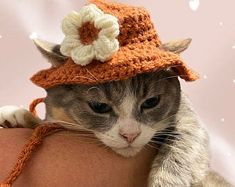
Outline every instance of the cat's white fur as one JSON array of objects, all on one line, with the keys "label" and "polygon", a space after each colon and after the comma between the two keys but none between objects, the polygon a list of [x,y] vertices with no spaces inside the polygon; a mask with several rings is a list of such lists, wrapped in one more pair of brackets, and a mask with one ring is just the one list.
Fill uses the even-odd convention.
[{"label": "cat's white fur", "polygon": [[11,125],[11,127],[15,127],[19,125],[23,125],[26,124],[26,121],[24,116],[28,113],[30,112],[21,107],[15,106],[3,106],[5,107],[0,107],[0,124],[4,124],[5,121],[8,121]]},{"label": "cat's white fur", "polygon": [[[177,127],[179,133],[185,131],[194,135],[188,139],[188,135],[183,133],[181,139],[174,143],[173,147],[163,147],[155,158],[152,167],[149,178],[149,187],[172,186],[171,184],[181,187],[185,186],[188,187],[192,184],[196,184],[192,186],[210,186],[210,181],[215,180],[217,185],[224,184],[229,187],[232,186],[221,177],[221,181],[216,180],[217,179],[219,175],[215,175],[208,171],[209,156],[208,149],[208,137],[202,123],[193,111],[187,98],[183,93],[182,96],[182,100],[180,110],[177,117],[178,119]],[[113,127],[113,128],[104,134],[100,133],[96,133],[96,136],[105,144],[113,149],[117,153],[123,156],[128,157],[136,155],[152,138],[157,130],[156,127],[150,127],[141,125],[133,119],[130,114],[135,101],[130,97],[127,96],[125,99],[119,112],[122,112],[123,115]],[[25,119],[28,114],[33,115],[25,109],[14,106],[6,106],[0,108],[0,124],[4,124],[5,121],[8,121],[12,127],[20,125],[27,126]],[[142,133],[130,144],[123,138],[121,137],[119,133],[121,129],[128,133],[138,131]],[[159,122],[157,128],[161,129],[164,125]],[[212,177],[207,185],[207,175]],[[180,167],[178,162],[187,167]],[[185,150],[192,152],[191,154],[187,154]],[[176,168],[177,173],[171,168]],[[199,183],[200,181],[202,181],[203,185]],[[175,162],[175,159],[179,161]]]},{"label": "cat's white fur", "polygon": [[[130,96],[126,96],[122,104],[120,111],[115,111],[120,113],[121,118],[117,122],[110,130],[105,133],[98,133],[100,132],[95,133],[98,138],[106,145],[110,147],[117,153],[125,157],[135,156],[151,139],[155,132],[152,128],[142,125],[135,120],[131,116],[131,112],[132,112],[135,100]],[[11,127],[24,126],[26,125],[25,116],[31,113],[23,108],[15,106],[5,106],[0,108],[0,124],[4,124],[5,120],[11,123]],[[128,143],[124,138],[120,136],[120,130],[124,133],[128,134],[141,133],[137,137],[132,144],[128,144]]]},{"label": "cat's white fur", "polygon": [[[111,148],[117,153],[125,157],[128,157],[136,155],[151,139],[155,132],[153,129],[147,126],[142,125],[135,120],[137,119],[133,119],[132,114],[133,109],[135,101],[134,97],[130,95],[127,95],[122,102],[121,107],[120,105],[119,111],[114,111],[119,114],[120,117],[115,125],[108,131],[104,133],[98,133],[100,132],[95,133],[98,138],[106,145]],[[134,141],[130,144],[124,139],[120,136],[120,130],[122,133],[131,134],[139,134]]]}]

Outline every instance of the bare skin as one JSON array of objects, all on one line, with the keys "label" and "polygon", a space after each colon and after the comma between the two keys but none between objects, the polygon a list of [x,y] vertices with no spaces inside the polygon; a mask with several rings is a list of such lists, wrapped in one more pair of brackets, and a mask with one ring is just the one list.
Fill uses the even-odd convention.
[{"label": "bare skin", "polygon": [[[121,187],[125,186],[132,187],[140,187],[147,186],[147,179],[151,164],[156,153],[156,149],[147,148],[135,157],[126,159],[116,155],[113,151],[106,149],[95,139],[78,137],[78,135],[70,133],[61,132],[46,138],[42,147],[37,150],[28,163],[21,176],[16,181],[14,184],[18,187],[24,187],[27,183],[27,187],[31,187],[35,186],[40,187],[54,186],[61,187],[66,186],[75,187],[95,187]],[[27,141],[33,131],[29,129],[0,129],[0,156],[0,181],[3,181],[12,168],[23,146]]]}]

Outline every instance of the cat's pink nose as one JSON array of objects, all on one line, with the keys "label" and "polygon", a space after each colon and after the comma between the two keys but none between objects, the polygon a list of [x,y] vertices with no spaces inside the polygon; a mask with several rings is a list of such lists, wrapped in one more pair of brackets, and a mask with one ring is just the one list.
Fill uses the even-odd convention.
[{"label": "cat's pink nose", "polygon": [[123,138],[130,144],[139,136],[140,132],[132,133],[120,133],[122,132],[119,133],[122,138]]}]

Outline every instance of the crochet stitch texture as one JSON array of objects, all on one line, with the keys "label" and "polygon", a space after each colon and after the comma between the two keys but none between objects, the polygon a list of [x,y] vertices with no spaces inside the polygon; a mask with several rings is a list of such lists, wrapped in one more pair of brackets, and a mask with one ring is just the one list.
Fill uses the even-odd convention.
[{"label": "crochet stitch texture", "polygon": [[0,187],[11,187],[12,185],[22,172],[26,165],[32,154],[43,142],[43,140],[45,137],[62,130],[64,129],[60,126],[56,124],[43,124],[45,125],[40,125],[34,129],[33,133],[30,138],[29,140],[24,146],[18,158],[16,163],[13,168],[9,174],[0,185]]},{"label": "crochet stitch texture", "polygon": [[117,37],[119,34],[119,26],[118,21],[116,17],[109,14],[106,14],[101,10],[94,4],[89,4],[89,5],[82,7],[78,13],[74,11],[69,14],[63,19],[62,24],[62,30],[65,35],[65,37],[61,45],[60,51],[64,56],[71,57],[75,63],[84,66],[92,62],[93,59],[100,60],[98,61],[104,62],[112,58],[113,54],[117,52],[119,48],[119,43]]},{"label": "crochet stitch texture", "polygon": [[[187,81],[193,81],[197,79],[198,75],[184,64],[179,55],[159,48],[162,44],[148,13],[144,8],[133,7],[118,3],[112,3],[101,0],[92,0],[91,2],[101,9],[105,13],[115,16],[118,20],[120,32],[117,38],[119,43],[119,50],[113,55],[111,59],[104,62],[94,60],[89,64],[85,66],[78,65],[69,57],[62,65],[41,71],[34,75],[31,79],[35,84],[45,89],[62,84],[98,84],[106,82],[126,79],[141,73],[151,72],[171,67],[179,76]],[[22,172],[33,151],[43,143],[43,139],[47,136],[58,131],[63,130],[63,128],[56,124],[39,124],[35,129],[28,143],[24,147],[13,169],[0,185],[0,187],[10,187]],[[36,111],[35,108],[38,103],[43,102],[43,97],[34,101],[30,107],[31,112],[36,115]]]},{"label": "crochet stitch texture", "polygon": [[39,72],[30,79],[38,86],[46,89],[52,87],[63,84],[98,84],[113,81],[121,80],[129,78],[141,73],[145,73],[168,68],[170,67],[183,79],[187,81],[194,81],[199,77],[193,70],[189,69],[185,63],[181,59],[179,55],[159,48],[162,44],[158,34],[157,33],[151,20],[149,14],[144,8],[134,7],[118,3],[113,3],[100,0],[93,0],[90,2],[94,4],[105,13],[115,16],[118,20],[120,29],[120,33],[117,38],[120,46],[119,50],[114,54],[110,60],[103,62],[94,59],[90,64],[83,66],[74,63],[72,59],[68,58],[65,63],[57,67],[53,67]]}]

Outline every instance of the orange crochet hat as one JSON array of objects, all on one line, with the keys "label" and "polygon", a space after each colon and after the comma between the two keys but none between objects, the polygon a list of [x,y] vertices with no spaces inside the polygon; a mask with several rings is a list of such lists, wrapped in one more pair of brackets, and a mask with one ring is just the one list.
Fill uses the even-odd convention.
[{"label": "orange crochet hat", "polygon": [[144,8],[134,7],[118,3],[113,3],[100,0],[92,0],[89,4],[85,6],[78,12],[73,12],[64,18],[62,25],[62,29],[65,37],[61,45],[53,45],[44,41],[35,39],[35,43],[42,53],[53,61],[53,66],[49,69],[43,70],[34,75],[31,79],[35,84],[45,89],[62,84],[95,84],[126,79],[134,76],[138,74],[169,68],[176,72],[179,76],[187,81],[195,81],[198,77],[197,73],[188,68],[184,62],[180,58],[179,53],[187,48],[191,40],[190,39],[162,44],[151,20],[149,14]]}]

